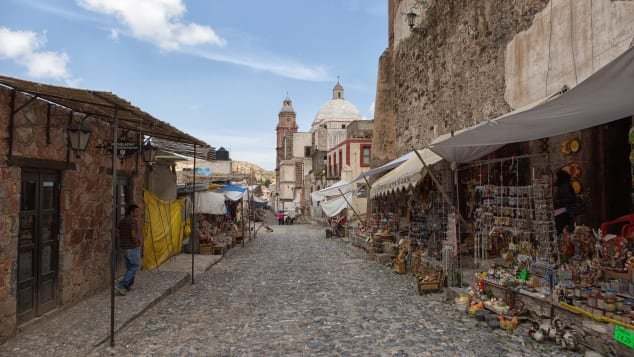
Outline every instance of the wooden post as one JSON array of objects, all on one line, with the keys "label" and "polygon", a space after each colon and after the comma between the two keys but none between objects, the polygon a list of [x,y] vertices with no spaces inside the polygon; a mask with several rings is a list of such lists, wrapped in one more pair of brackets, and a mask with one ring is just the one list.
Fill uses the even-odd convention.
[{"label": "wooden post", "polygon": [[347,199],[341,190],[341,189],[338,188],[338,190],[348,205],[352,210],[355,215],[360,222],[364,222],[363,221],[356,211]]},{"label": "wooden post", "polygon": [[461,215],[444,189],[437,180],[435,176],[431,170],[427,165],[420,154],[415,149],[414,152],[423,165],[423,168],[426,169],[432,180],[437,187],[441,194],[445,200],[450,206],[454,211],[462,223],[467,223],[465,219]]}]

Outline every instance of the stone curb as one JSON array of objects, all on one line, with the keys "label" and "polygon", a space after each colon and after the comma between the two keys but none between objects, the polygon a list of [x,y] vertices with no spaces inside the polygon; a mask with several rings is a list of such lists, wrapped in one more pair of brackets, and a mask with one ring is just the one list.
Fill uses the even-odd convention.
[{"label": "stone curb", "polygon": [[[160,295],[158,297],[151,301],[143,308],[138,312],[130,316],[125,322],[121,323],[119,327],[115,329],[114,333],[115,335],[121,331],[125,328],[136,319],[142,315],[148,310],[170,295],[174,292],[178,290],[185,285],[187,281],[191,279],[191,275],[192,274],[188,273],[182,277],[173,285],[167,289]],[[97,348],[109,340],[110,336],[106,336],[106,337],[93,346],[90,352],[94,351]]]},{"label": "stone curb", "polygon": [[[161,295],[151,301],[138,312],[134,314],[114,330],[115,336],[135,320],[150,309],[187,284],[191,282],[191,273],[188,272],[178,280],[170,287],[165,290]],[[224,259],[224,255],[213,262],[201,272],[194,272],[194,282],[198,281],[204,273],[208,272],[213,266]],[[110,336],[107,336],[94,345],[90,352],[92,352],[105,343],[109,341]]]}]

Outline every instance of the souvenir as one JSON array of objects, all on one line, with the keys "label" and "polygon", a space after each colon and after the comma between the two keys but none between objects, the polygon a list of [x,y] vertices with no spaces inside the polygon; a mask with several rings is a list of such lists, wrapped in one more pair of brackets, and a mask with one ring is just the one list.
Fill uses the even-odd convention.
[{"label": "souvenir", "polygon": [[581,182],[577,180],[572,180],[571,185],[572,183],[573,190],[574,188],[575,193],[579,194],[581,192],[582,188]]},{"label": "souvenir", "polygon": [[572,176],[572,170],[571,166],[565,166],[562,168],[562,172],[563,171],[567,173]]},{"label": "souvenir", "polygon": [[569,155],[571,152],[570,143],[571,142],[567,140],[562,143],[562,153],[566,155]]},{"label": "souvenir", "polygon": [[570,170],[570,172],[569,172],[572,178],[579,178],[581,175],[581,168],[579,164],[575,163],[574,163],[569,166]]},{"label": "souvenir", "polygon": [[574,139],[570,141],[569,146],[570,150],[572,153],[576,153],[579,152],[581,144],[579,140],[578,139]]}]

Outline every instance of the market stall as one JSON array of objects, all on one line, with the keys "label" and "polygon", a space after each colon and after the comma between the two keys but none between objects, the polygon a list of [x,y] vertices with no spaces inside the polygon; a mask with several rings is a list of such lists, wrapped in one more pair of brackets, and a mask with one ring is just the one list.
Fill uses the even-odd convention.
[{"label": "market stall", "polygon": [[[438,140],[430,145],[431,149],[452,163],[459,170],[464,215],[473,222],[474,260],[481,269],[467,295],[460,297],[455,303],[491,326],[512,329],[524,320],[533,322],[528,334],[539,342],[550,339],[568,349],[583,347],[614,355],[631,355],[634,342],[634,218],[631,214],[632,180],[631,165],[626,162],[634,140],[626,138],[631,131],[634,102],[624,94],[634,90],[634,49],[630,49],[571,90],[564,90],[535,104]],[[510,155],[499,155],[500,151],[508,150],[508,144],[525,148]]]}]

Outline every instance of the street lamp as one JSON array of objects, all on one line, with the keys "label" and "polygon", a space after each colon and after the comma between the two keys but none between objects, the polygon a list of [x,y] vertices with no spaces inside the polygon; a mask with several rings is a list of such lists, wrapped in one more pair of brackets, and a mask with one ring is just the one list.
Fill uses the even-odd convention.
[{"label": "street lamp", "polygon": [[67,129],[70,146],[74,151],[85,151],[87,147],[88,142],[91,135],[91,130],[87,128],[81,122],[78,124],[73,122]]},{"label": "street lamp", "polygon": [[410,11],[410,12],[406,14],[406,18],[410,31],[424,36],[426,33],[426,29],[422,27],[416,27],[415,24],[416,17],[420,16],[412,11]]},{"label": "street lamp", "polygon": [[150,140],[147,140],[143,147],[142,148],[142,153],[144,162],[150,165],[151,165],[156,161],[156,157],[158,152],[158,148],[157,148],[151,144]]}]

